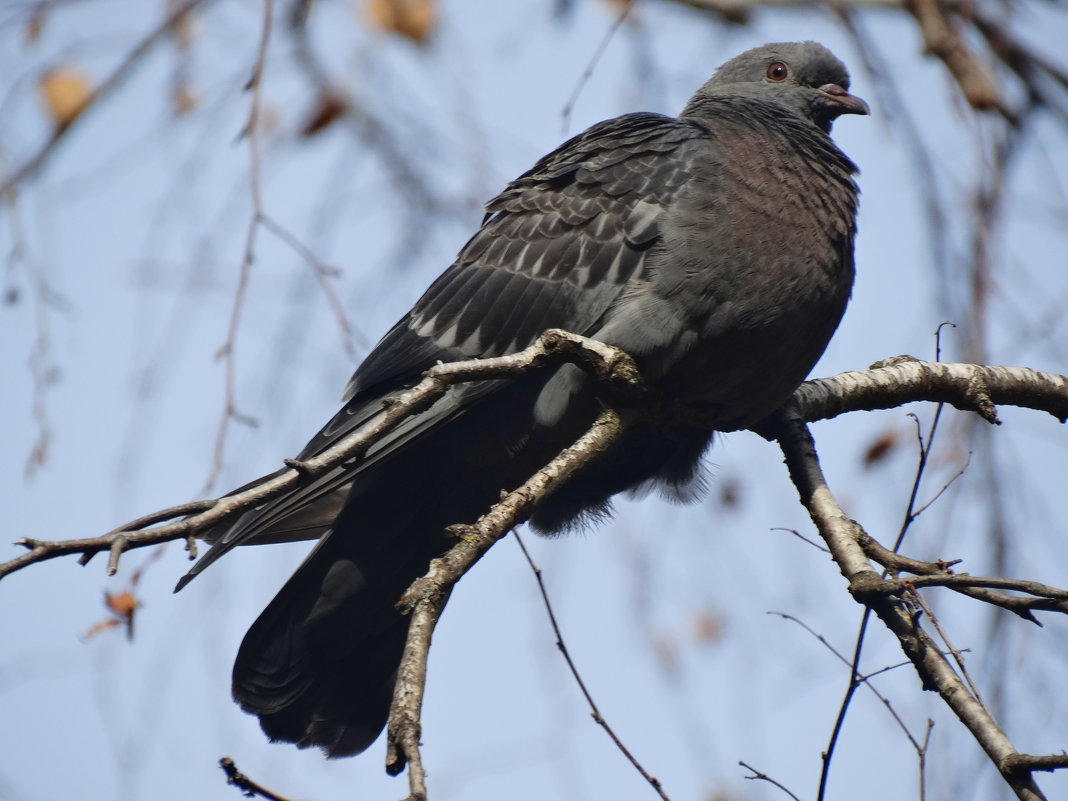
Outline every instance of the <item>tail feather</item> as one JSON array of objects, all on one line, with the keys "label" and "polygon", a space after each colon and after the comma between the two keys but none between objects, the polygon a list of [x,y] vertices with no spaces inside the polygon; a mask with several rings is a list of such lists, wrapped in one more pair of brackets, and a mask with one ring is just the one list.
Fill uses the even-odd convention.
[{"label": "tail feather", "polygon": [[413,580],[426,572],[431,559],[447,547],[438,517],[442,504],[431,497],[411,497],[394,475],[368,476],[336,522],[249,629],[237,654],[231,686],[234,698],[246,711],[259,715],[262,729],[271,739],[292,742],[301,747],[320,746],[329,757],[354,755],[370,746],[386,723],[395,678],[407,635],[408,621],[394,606]]},{"label": "tail feather", "polygon": [[[597,411],[596,399],[588,397],[586,413],[553,430],[553,436],[529,436],[533,403],[541,384],[533,378],[504,389],[494,404],[474,407],[401,452],[358,472],[338,517],[313,551],[250,628],[243,641],[234,665],[232,689],[235,700],[247,711],[259,715],[262,729],[271,739],[321,747],[330,757],[353,755],[369,747],[385,725],[409,623],[394,607],[405,590],[451,544],[443,531],[448,524],[474,521],[500,497],[500,490],[515,487],[581,433]],[[664,446],[638,447],[624,470],[608,469],[605,475],[590,474],[581,486],[571,483],[547,518],[558,527],[604,500],[604,487],[617,492],[648,474],[639,464]]]},{"label": "tail feather", "polygon": [[259,715],[262,729],[271,739],[293,742],[302,747],[319,746],[331,757],[351,755],[366,749],[377,737],[387,717],[397,667],[403,651],[408,621],[392,607],[411,579],[400,571],[371,582],[351,560],[334,558],[330,548],[317,548],[252,625],[243,641],[234,664],[232,690],[235,699],[246,711]]}]

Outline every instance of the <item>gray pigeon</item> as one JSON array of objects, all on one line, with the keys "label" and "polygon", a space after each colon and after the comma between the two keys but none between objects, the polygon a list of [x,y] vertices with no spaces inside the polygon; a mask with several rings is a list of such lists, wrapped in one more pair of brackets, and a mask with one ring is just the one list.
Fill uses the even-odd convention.
[{"label": "gray pigeon", "polygon": [[[848,71],[825,47],[809,42],[765,45],[727,61],[693,97],[678,118],[637,112],[596,124],[551,152],[489,202],[483,224],[454,261],[358,367],[346,391],[344,408],[312,439],[298,458],[309,458],[383,412],[383,401],[418,382],[423,371],[440,361],[499,356],[527,347],[547,328],[561,328],[618,346],[634,356],[649,386],[667,401],[699,406],[711,422],[700,429],[685,421],[633,422],[608,455],[544,502],[530,522],[550,534],[608,514],[613,494],[652,486],[676,499],[690,499],[701,488],[700,460],[715,432],[749,428],[785,402],[822,354],[846,307],[854,277],[853,249],[857,203],[856,168],[828,136],[839,114],[868,114],[866,103],[848,93]],[[247,632],[233,670],[233,696],[272,739],[320,747],[330,756],[352,755],[369,747],[385,724],[408,622],[393,607],[403,592],[450,544],[443,531],[450,524],[475,521],[507,489],[515,488],[586,430],[601,408],[597,386],[572,366],[554,372],[460,386],[400,427],[366,455],[246,514],[214,537],[214,545],[179,583],[178,589],[234,545],[312,538],[320,541]]]}]

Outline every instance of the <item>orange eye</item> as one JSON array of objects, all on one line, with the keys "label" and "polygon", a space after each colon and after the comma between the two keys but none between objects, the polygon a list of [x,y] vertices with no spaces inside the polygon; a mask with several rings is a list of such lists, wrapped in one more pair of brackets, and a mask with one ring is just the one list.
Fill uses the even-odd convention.
[{"label": "orange eye", "polygon": [[767,79],[773,82],[783,82],[788,76],[788,68],[782,61],[776,61],[769,64],[766,73]]}]

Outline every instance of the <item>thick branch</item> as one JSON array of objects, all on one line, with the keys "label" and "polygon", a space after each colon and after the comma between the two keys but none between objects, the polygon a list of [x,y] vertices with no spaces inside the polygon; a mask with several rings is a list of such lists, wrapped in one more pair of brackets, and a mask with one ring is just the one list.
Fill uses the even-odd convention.
[{"label": "thick branch", "polygon": [[944,402],[966,411],[975,411],[993,424],[998,422],[995,407],[999,405],[1021,406],[1047,412],[1063,423],[1068,419],[1068,377],[1021,367],[993,366],[922,361],[905,356],[878,362],[870,370],[845,372],[831,377],[807,381],[795,391],[792,400],[802,418],[808,422],[835,417],[846,412],[892,408],[914,401]]},{"label": "thick branch", "polygon": [[1004,768],[1017,756],[1017,752],[997,722],[981,702],[974,697],[902,601],[879,591],[883,581],[868,561],[860,543],[863,533],[858,524],[848,518],[838,505],[825,481],[812,438],[804,421],[795,414],[787,412],[779,416],[777,438],[786,458],[786,463],[801,500],[811,516],[841,572],[849,582],[849,590],[857,601],[869,607],[898,639],[902,650],[914,665],[925,689],[937,691],[1000,770],[1005,780],[1021,800],[1036,801],[1045,798],[1028,772],[1011,771]]}]

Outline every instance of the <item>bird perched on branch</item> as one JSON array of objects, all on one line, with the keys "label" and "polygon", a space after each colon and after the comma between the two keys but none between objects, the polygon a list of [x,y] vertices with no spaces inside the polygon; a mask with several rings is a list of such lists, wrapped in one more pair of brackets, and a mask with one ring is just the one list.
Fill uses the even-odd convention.
[{"label": "bird perched on branch", "polygon": [[[818,360],[844,313],[854,278],[853,248],[857,202],[856,167],[828,137],[832,122],[842,114],[868,114],[866,103],[850,94],[847,70],[827,49],[809,42],[765,45],[729,60],[696,92],[679,117],[632,113],[596,124],[547,155],[487,204],[485,221],[450,266],[360,364],[346,390],[344,408],[315,436],[298,458],[309,458],[383,412],[383,401],[413,385],[434,363],[503,355],[528,347],[545,329],[560,328],[617,346],[635,358],[648,387],[668,401],[699,407],[704,420],[635,420],[605,456],[542,502],[530,523],[548,534],[608,513],[613,494],[650,485],[685,500],[701,488],[700,460],[715,432],[748,428],[782,405]],[[234,545],[307,538],[320,541],[247,632],[233,670],[233,695],[272,739],[320,747],[331,757],[355,754],[370,746],[385,724],[408,623],[394,606],[407,587],[450,545],[445,527],[474,520],[585,432],[601,408],[597,385],[571,365],[518,378],[457,385],[431,407],[407,420],[357,460],[353,460],[237,518],[179,584],[178,589]]]}]

